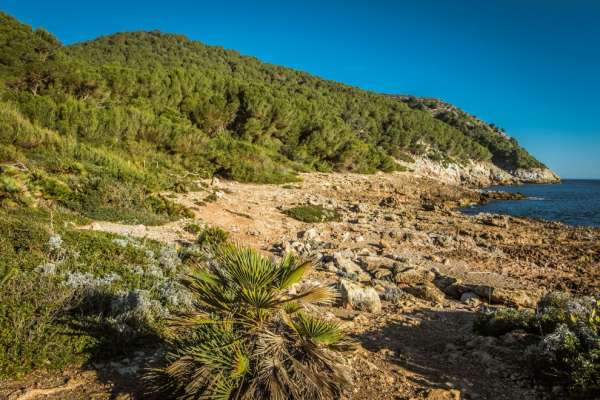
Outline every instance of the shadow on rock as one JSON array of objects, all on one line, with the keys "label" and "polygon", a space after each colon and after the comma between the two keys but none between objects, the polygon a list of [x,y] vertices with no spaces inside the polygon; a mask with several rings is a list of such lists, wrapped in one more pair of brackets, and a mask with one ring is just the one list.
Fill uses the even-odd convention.
[{"label": "shadow on rock", "polygon": [[158,366],[163,354],[163,344],[156,329],[156,312],[143,294],[133,291],[122,294],[112,294],[96,292],[87,294],[72,311],[74,315],[69,325],[73,334],[90,337],[84,352],[89,355],[89,362],[85,365],[86,369],[94,371],[100,383],[110,385],[112,398],[152,399],[157,397],[149,395],[143,378],[147,369]]},{"label": "shadow on rock", "polygon": [[522,356],[525,345],[509,338],[482,337],[472,333],[472,325],[475,315],[471,312],[458,310],[450,311],[442,310],[418,309],[409,314],[402,314],[389,321],[384,327],[361,334],[356,337],[368,351],[377,353],[401,367],[406,378],[417,385],[431,388],[458,389],[464,399],[534,399],[545,398],[534,390],[534,385],[524,369]]}]

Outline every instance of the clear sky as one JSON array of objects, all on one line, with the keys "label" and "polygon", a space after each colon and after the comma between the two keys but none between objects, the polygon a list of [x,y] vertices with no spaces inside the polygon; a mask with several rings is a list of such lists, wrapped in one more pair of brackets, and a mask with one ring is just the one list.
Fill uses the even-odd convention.
[{"label": "clear sky", "polygon": [[135,1],[0,0],[0,9],[35,27],[45,27],[66,44],[89,39],[119,31],[152,30],[185,34],[190,38],[236,50],[268,62],[287,66],[374,91],[436,97],[448,101],[485,120],[503,127],[529,150],[565,178],[600,178],[600,0],[436,0],[402,1],[384,0],[213,1],[155,0]]}]

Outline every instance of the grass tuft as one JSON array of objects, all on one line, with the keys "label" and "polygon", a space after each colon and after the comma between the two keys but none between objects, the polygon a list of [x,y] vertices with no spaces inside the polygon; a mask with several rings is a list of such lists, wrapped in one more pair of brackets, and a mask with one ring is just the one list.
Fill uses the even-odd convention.
[{"label": "grass tuft", "polygon": [[341,221],[341,215],[337,211],[328,209],[318,205],[302,205],[285,210],[284,213],[290,217],[303,222],[310,223],[314,223],[334,221]]}]

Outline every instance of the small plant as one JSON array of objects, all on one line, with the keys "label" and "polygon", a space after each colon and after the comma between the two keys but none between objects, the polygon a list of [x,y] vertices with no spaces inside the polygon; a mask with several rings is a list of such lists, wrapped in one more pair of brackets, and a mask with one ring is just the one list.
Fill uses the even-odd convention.
[{"label": "small plant", "polygon": [[212,203],[218,200],[218,199],[217,195],[213,192],[206,196],[203,200],[204,203]]},{"label": "small plant", "polygon": [[290,184],[286,184],[282,185],[282,188],[285,189],[299,189],[300,187],[296,185]]},{"label": "small plant", "polygon": [[285,214],[293,218],[303,222],[312,223],[324,222],[333,221],[340,221],[341,215],[337,211],[328,209],[318,205],[305,205],[301,206],[298,206],[284,211]]},{"label": "small plant", "polygon": [[228,232],[218,227],[209,227],[202,230],[198,236],[198,244],[205,248],[209,248],[213,249],[217,247],[226,242],[229,236]]},{"label": "small plant", "polygon": [[166,391],[180,399],[325,399],[338,397],[344,384],[350,383],[349,371],[340,352],[352,347],[337,323],[310,315],[307,311],[310,304],[326,304],[334,301],[335,293],[328,287],[308,286],[291,294],[287,289],[298,282],[311,268],[310,263],[299,263],[296,258],[287,255],[279,264],[269,260],[253,250],[227,245],[221,247],[207,270],[198,270],[183,281],[194,297],[195,310],[172,320],[168,333],[169,345],[165,367],[152,371],[149,377],[153,391]]},{"label": "small plant", "polygon": [[492,312],[482,312],[478,314],[473,326],[475,332],[482,335],[491,336],[500,336],[515,330],[522,330],[534,333],[536,332],[536,323],[534,313],[528,310],[518,310],[510,308],[501,308]]},{"label": "small plant", "polygon": [[519,329],[537,336],[539,341],[526,349],[525,357],[530,363],[535,374],[554,383],[561,382],[568,386],[572,395],[584,398],[598,398],[600,394],[600,299],[589,297],[576,297],[563,293],[552,293],[541,299],[537,306],[537,312],[503,309],[481,314],[475,322],[474,329],[481,334],[497,336]]},{"label": "small plant", "polygon": [[187,232],[193,234],[199,234],[202,230],[201,226],[195,223],[188,223],[183,229]]}]

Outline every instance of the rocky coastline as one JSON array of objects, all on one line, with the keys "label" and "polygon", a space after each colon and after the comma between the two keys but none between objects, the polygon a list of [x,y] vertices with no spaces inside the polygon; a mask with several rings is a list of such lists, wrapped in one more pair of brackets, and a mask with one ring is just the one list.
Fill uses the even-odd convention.
[{"label": "rocky coastline", "polygon": [[444,163],[433,161],[424,157],[416,157],[412,163],[400,161],[398,162],[406,169],[412,172],[417,176],[434,179],[452,185],[463,185],[480,188],[498,185],[506,185],[560,183],[560,177],[547,168],[519,169],[512,171],[508,171],[500,168],[490,162],[480,162],[470,161],[462,164],[454,163]]},{"label": "rocky coastline", "polygon": [[[552,399],[552,389],[539,386],[522,366],[522,353],[528,336],[508,335],[499,339],[474,335],[472,326],[476,313],[483,308],[506,306],[532,308],[543,294],[557,290],[580,294],[597,293],[600,289],[600,230],[514,217],[486,214],[467,216],[456,210],[461,206],[495,199],[518,198],[518,195],[483,191],[403,172],[371,175],[345,174],[303,174],[301,182],[290,185],[256,185],[217,180],[202,182],[202,192],[172,193],[174,199],[194,212],[194,220],[206,226],[217,226],[231,233],[231,239],[277,258],[290,251],[303,258],[314,260],[316,268],[301,285],[315,281],[338,288],[341,296],[337,304],[319,310],[322,315],[339,321],[360,344],[351,361],[355,373],[355,384],[344,393],[344,399]],[[139,382],[137,374],[154,354],[154,349],[139,349],[136,357],[96,365],[90,370],[64,371],[66,381],[85,382],[86,395],[109,399],[115,392],[138,399]],[[196,237],[185,229],[190,220],[160,226],[126,225],[97,221],[81,228],[152,239],[184,247],[193,245]],[[340,217],[336,222],[305,223],[289,217],[283,211],[307,203],[336,211]],[[56,375],[37,375],[20,381],[6,384],[0,396],[18,387],[42,387],[56,381]],[[82,393],[66,387],[53,398],[74,398]],[[214,194],[215,202],[200,204],[197,200]]]}]

